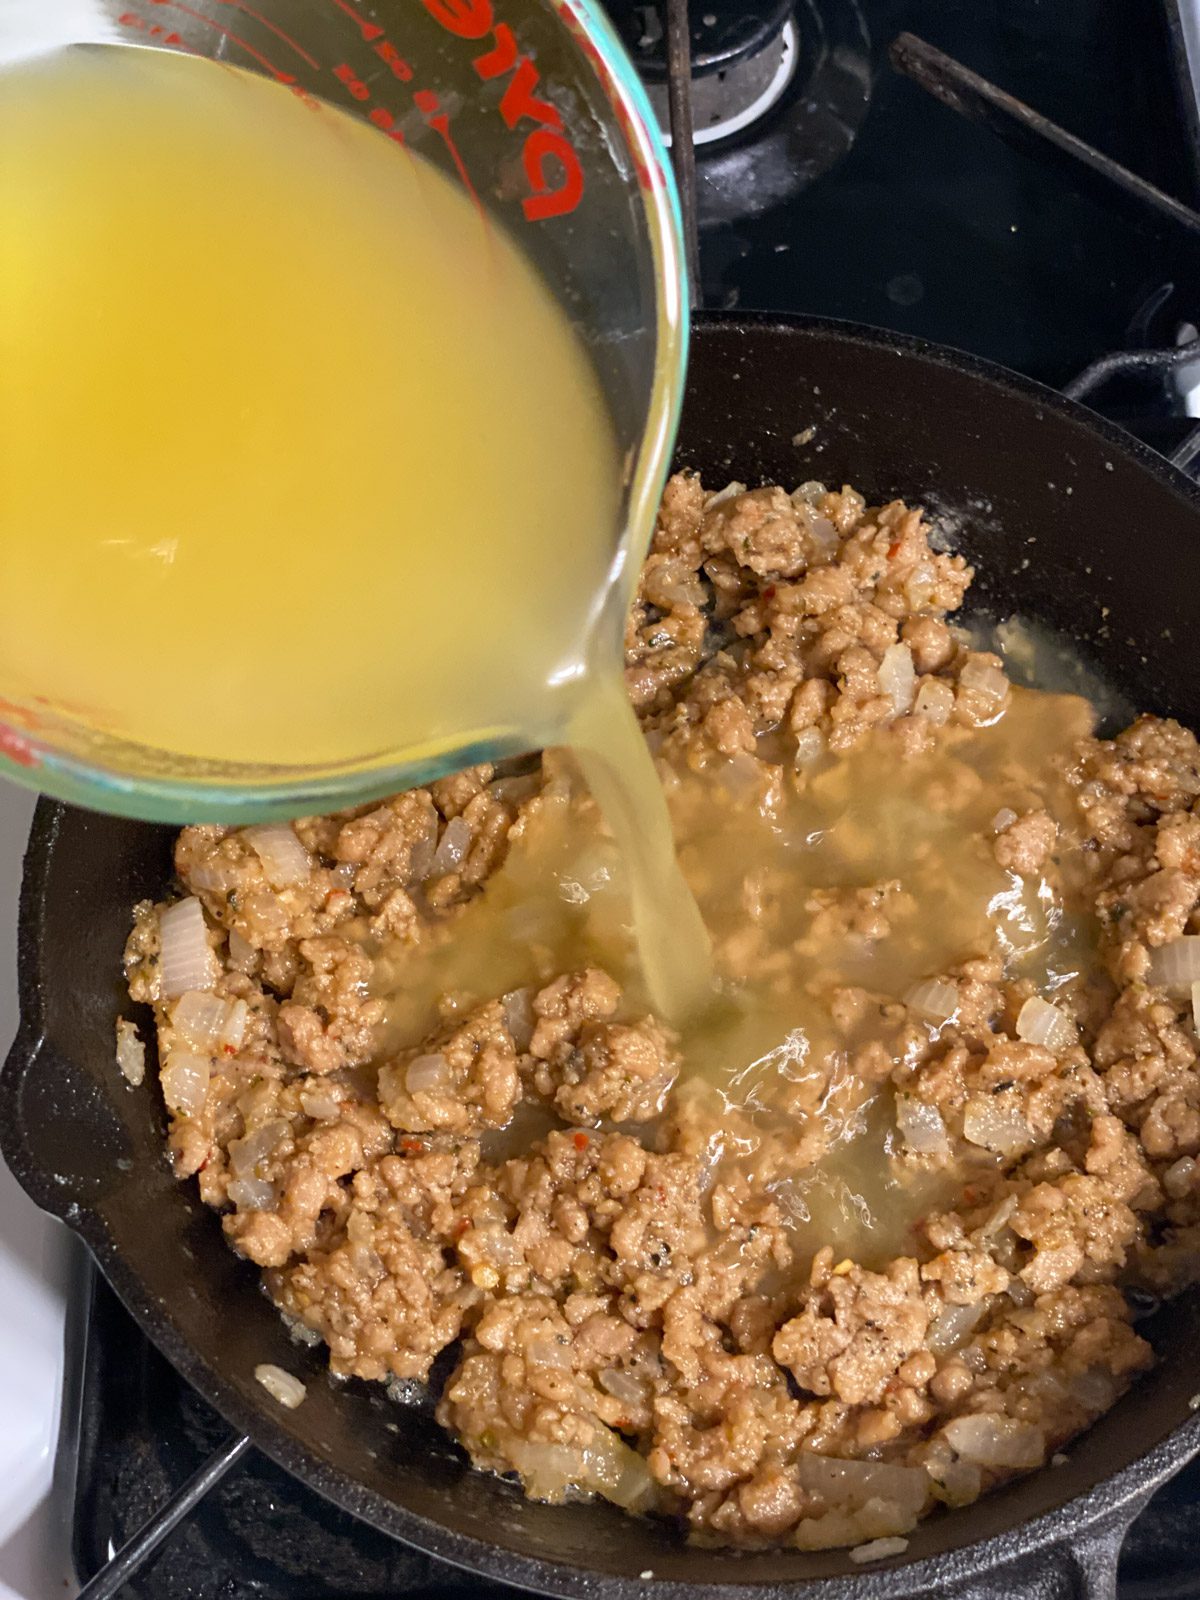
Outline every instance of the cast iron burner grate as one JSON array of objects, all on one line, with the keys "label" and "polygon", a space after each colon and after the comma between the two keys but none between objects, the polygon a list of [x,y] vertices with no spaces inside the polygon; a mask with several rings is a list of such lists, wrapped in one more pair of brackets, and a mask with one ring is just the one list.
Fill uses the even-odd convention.
[{"label": "cast iron burner grate", "polygon": [[[143,1600],[420,1600],[512,1600],[521,1592],[481,1579],[414,1551],[339,1510],[256,1452],[250,1452],[209,1493],[120,1594]],[[94,1274],[81,1389],[73,1557],[80,1579],[88,1579],[229,1437],[229,1428],[146,1340],[103,1280]],[[1189,1600],[1200,1595],[1200,1464],[1198,1460],[1162,1489],[1132,1527],[1121,1560],[1118,1600]]]},{"label": "cast iron burner grate", "polygon": [[[259,1453],[251,1451],[213,1487],[149,1561],[119,1592],[145,1600],[391,1600],[489,1600],[511,1600],[519,1592],[463,1572],[404,1545],[333,1506]],[[72,1561],[81,1580],[89,1579],[229,1438],[230,1429],[143,1336],[104,1281],[93,1272],[80,1399]]]}]

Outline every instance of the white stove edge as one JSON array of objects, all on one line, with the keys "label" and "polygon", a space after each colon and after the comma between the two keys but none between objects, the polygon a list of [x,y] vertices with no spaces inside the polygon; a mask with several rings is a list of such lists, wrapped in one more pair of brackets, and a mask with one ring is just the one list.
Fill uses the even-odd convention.
[{"label": "white stove edge", "polygon": [[[81,1278],[81,1252],[64,1227],[37,1210],[0,1162],[0,1301],[6,1312],[0,1323],[0,1454],[0,1600],[64,1600],[77,1588],[70,1567],[70,1484],[64,1481],[73,1465],[73,1452],[58,1452],[63,1390],[69,1287]],[[0,1057],[7,1052],[17,1025],[16,927],[21,865],[35,797],[0,781]]]}]

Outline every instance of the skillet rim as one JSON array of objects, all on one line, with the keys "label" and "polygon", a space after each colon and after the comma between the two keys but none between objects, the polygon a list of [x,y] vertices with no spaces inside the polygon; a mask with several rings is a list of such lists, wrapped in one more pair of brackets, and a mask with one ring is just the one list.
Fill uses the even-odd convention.
[{"label": "skillet rim", "polygon": [[[18,928],[19,1028],[0,1075],[0,1153],[34,1202],[66,1223],[83,1238],[109,1281],[151,1341],[213,1407],[276,1463],[346,1511],[449,1564],[535,1592],[589,1600],[600,1594],[615,1600],[644,1600],[646,1582],[545,1558],[518,1554],[407,1510],[328,1465],[279,1424],[266,1406],[250,1405],[182,1336],[113,1245],[99,1214],[72,1200],[36,1162],[21,1137],[18,1104],[23,1079],[36,1065],[45,1040],[41,915],[52,860],[66,806],[43,797],[38,801],[24,862]],[[1116,1539],[1150,1493],[1200,1451],[1200,1414],[1177,1425],[1156,1444],[1121,1469],[1038,1516],[942,1553],[916,1560],[898,1558],[836,1576],[775,1583],[654,1580],[654,1591],[665,1600],[689,1600],[699,1591],[712,1600],[773,1600],[804,1587],[818,1600],[862,1600],[871,1595],[917,1595],[981,1580],[1036,1553],[1086,1565],[1084,1545]],[[847,321],[778,313],[699,311],[693,314],[694,335],[776,332],[886,350],[975,380],[1082,425],[1187,504],[1200,520],[1200,486],[1141,441],[1077,401],[985,359],[914,337]]]}]

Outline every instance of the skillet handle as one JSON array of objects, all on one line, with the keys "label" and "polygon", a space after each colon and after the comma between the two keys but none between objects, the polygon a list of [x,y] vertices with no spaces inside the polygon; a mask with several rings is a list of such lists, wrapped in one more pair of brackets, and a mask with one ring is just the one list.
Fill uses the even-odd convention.
[{"label": "skillet handle", "polygon": [[1123,1518],[1116,1525],[1093,1531],[1071,1542],[1064,1552],[1069,1573],[1073,1579],[1072,1594],[1082,1600],[1116,1600],[1118,1566],[1121,1549],[1133,1517]]},{"label": "skillet handle", "polygon": [[981,1577],[948,1591],[953,1600],[1117,1600],[1118,1561],[1129,1527],[1150,1500],[1148,1494],[1122,1506],[1117,1513],[1073,1537],[996,1568]]}]

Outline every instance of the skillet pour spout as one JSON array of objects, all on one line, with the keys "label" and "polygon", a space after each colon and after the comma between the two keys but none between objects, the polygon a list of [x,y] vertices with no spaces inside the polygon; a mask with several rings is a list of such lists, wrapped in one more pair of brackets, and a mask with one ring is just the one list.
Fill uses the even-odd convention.
[{"label": "skillet pour spout", "polygon": [[[0,1079],[0,1147],[32,1199],[74,1227],[147,1335],[231,1425],[296,1477],[381,1530],[487,1578],[544,1594],[606,1600],[643,1600],[648,1588],[665,1599],[774,1600],[799,1589],[819,1600],[903,1596],[1113,1596],[1122,1534],[1156,1488],[1200,1450],[1200,1419],[1188,1404],[1199,1389],[1200,1295],[1189,1291],[1138,1325],[1157,1352],[1157,1366],[1069,1452],[1067,1464],[1015,1481],[964,1509],[934,1515],[913,1532],[904,1553],[861,1567],[844,1552],[710,1550],[688,1545],[670,1528],[594,1502],[552,1507],[527,1501],[512,1484],[473,1472],[425,1405],[396,1406],[377,1385],[329,1383],[320,1353],[296,1346],[259,1288],[257,1270],[228,1251],[217,1220],[167,1168],[162,1105],[152,1087],[128,1088],[114,1065],[114,1020],[122,1012],[121,957],[132,904],[161,894],[172,873],[169,830],[41,803],[26,858],[20,925],[21,1029]],[[1065,633],[1128,701],[1200,726],[1200,656],[1185,647],[1200,627],[1200,493],[1181,473],[1081,406],[975,359],[892,335],[813,319],[699,315],[676,464],[701,469],[710,481],[853,483],[876,502],[900,496],[929,506],[954,544],[979,566],[979,602],[995,614],[1018,612]],[[305,1404],[283,1414],[253,1377],[261,1362],[281,1364],[308,1385]]]}]

